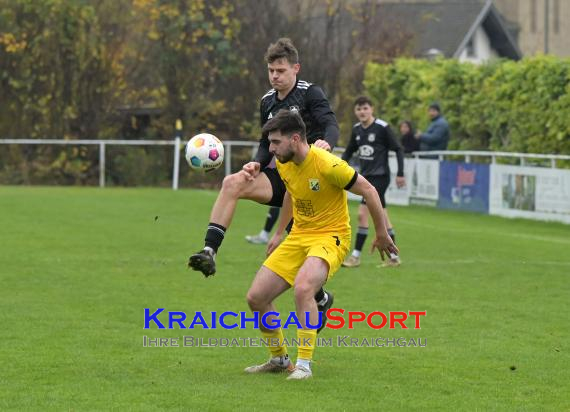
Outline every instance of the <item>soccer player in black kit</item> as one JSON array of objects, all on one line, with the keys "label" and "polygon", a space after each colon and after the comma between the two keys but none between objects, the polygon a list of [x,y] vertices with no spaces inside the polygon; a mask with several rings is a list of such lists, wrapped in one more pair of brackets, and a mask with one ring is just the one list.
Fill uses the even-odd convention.
[{"label": "soccer player in black kit", "polygon": [[[398,165],[396,183],[399,188],[405,186],[404,169],[404,156],[403,149],[395,137],[387,122],[373,116],[373,107],[372,102],[368,97],[362,96],[355,101],[354,110],[359,122],[353,126],[350,140],[342,156],[342,160],[349,161],[354,152],[358,151],[360,166],[360,174],[368,180],[377,190],[383,207],[389,235],[395,243],[395,234],[386,209],[385,193],[390,183],[390,171],[388,161],[388,154],[391,149],[396,153]],[[344,260],[343,267],[356,267],[360,265],[360,254],[368,233],[368,219],[369,213],[364,200],[359,208],[359,226],[355,243],[355,247],[351,255]],[[400,260],[398,255],[393,254],[384,266],[399,266]]]},{"label": "soccer player in black kit", "polygon": [[[298,53],[290,39],[282,38],[270,45],[265,56],[267,63],[269,80],[273,88],[262,97],[260,105],[260,113],[262,126],[282,109],[295,110],[299,112],[307,127],[307,141],[317,147],[330,151],[338,141],[339,129],[336,118],[324,93],[320,87],[296,78],[300,68]],[[215,274],[215,258],[226,231],[230,225],[239,199],[248,199],[267,205],[281,207],[286,190],[285,186],[276,169],[267,167],[273,156],[269,151],[269,138],[264,134],[261,138],[255,160],[244,165],[242,170],[224,178],[221,190],[213,207],[206,233],[204,249],[190,257],[189,266],[207,276]],[[326,311],[332,306],[333,298],[332,294],[321,289],[315,296],[320,311]]]}]

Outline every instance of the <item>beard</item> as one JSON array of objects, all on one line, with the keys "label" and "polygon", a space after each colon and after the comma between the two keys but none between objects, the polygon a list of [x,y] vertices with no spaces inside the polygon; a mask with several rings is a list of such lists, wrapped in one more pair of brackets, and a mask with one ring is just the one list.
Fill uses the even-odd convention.
[{"label": "beard", "polygon": [[290,161],[291,161],[294,156],[294,155],[293,151],[288,151],[288,152],[282,155],[278,156],[276,156],[280,163],[286,163]]}]

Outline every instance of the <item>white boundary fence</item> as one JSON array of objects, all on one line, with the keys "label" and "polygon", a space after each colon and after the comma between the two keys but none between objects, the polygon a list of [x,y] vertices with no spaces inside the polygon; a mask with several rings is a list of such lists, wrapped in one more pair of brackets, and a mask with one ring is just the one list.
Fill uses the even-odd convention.
[{"label": "white boundary fence", "polygon": [[448,151],[413,152],[413,154],[416,159],[422,156],[436,156],[440,161],[445,160],[445,156],[464,156],[464,163],[471,163],[473,157],[491,157],[491,164],[496,164],[497,158],[518,158],[521,166],[526,166],[527,159],[550,160],[551,168],[556,168],[556,160],[570,160],[570,155],[537,154],[505,152],[473,151],[454,151],[450,150]]},{"label": "white boundary fence", "polygon": [[[176,191],[179,186],[180,162],[180,154],[184,146],[180,137],[172,140],[86,140],[44,139],[0,139],[0,144],[21,145],[70,145],[77,146],[94,145],[99,146],[99,187],[105,187],[106,155],[106,147],[111,145],[124,146],[174,146],[173,156],[172,187]],[[512,158],[519,159],[520,166],[525,166],[529,159],[544,160],[550,160],[550,168],[556,168],[556,160],[570,160],[570,155],[555,155],[480,151],[432,151],[428,152],[416,152],[412,155],[417,159],[423,156],[437,157],[440,162],[447,156],[464,156],[464,163],[471,163],[473,157],[491,157],[491,164],[496,164],[497,158]],[[231,167],[232,147],[250,147],[252,151],[252,159],[258,146],[258,141],[243,141],[227,140],[223,142],[225,153],[224,170],[226,176],[231,174]],[[337,147],[334,151],[338,155],[343,152],[344,148]]]},{"label": "white boundary fence", "polygon": [[[76,140],[54,139],[0,139],[0,144],[21,145],[70,145],[77,146],[94,145],[99,146],[99,187],[105,187],[106,156],[106,147],[111,145],[124,146],[174,146],[173,158],[172,185],[173,190],[177,190],[179,186],[180,162],[180,154],[183,147],[182,141],[179,137],[173,140]],[[257,141],[238,141],[228,140],[223,142],[225,154],[224,160],[225,176],[231,174],[231,161],[232,147],[252,147],[252,157],[253,157],[259,144]]]}]

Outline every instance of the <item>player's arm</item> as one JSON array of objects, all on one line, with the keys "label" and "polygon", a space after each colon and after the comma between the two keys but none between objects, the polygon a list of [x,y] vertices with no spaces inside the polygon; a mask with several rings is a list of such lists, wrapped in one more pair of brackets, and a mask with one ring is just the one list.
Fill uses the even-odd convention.
[{"label": "player's arm", "polygon": [[383,210],[378,193],[374,187],[365,178],[360,175],[344,161],[329,154],[330,157],[321,163],[320,167],[321,173],[328,182],[337,187],[351,192],[355,194],[363,196],[366,202],[374,223],[376,233],[376,237],[372,244],[372,250],[378,249],[383,260],[385,252],[389,258],[390,253],[399,253],[397,248],[388,234],[384,216]]},{"label": "player's arm", "polygon": [[437,121],[436,123],[431,125],[425,133],[421,133],[419,136],[420,141],[424,140],[423,141],[431,144],[439,142],[444,139],[445,131],[445,126]]},{"label": "player's arm", "polygon": [[269,151],[269,147],[270,143],[268,137],[264,133],[260,139],[258,149],[254,159],[254,161],[259,163],[261,168],[265,168],[270,162],[273,156]]},{"label": "player's arm", "polygon": [[[259,141],[259,146],[253,161],[245,164],[242,169],[250,175],[250,179],[252,179],[258,175],[260,171],[264,168],[270,163],[273,156],[269,151],[269,147],[270,143],[267,135],[263,134],[262,135]],[[263,109],[263,100],[260,104],[260,125],[262,129],[267,119]]]},{"label": "player's arm", "polygon": [[278,227],[272,238],[269,241],[267,247],[267,254],[268,256],[278,247],[281,242],[283,235],[293,216],[292,209],[292,201],[289,192],[286,192],[283,201],[282,207],[280,213],[280,218]]},{"label": "player's arm", "polygon": [[388,142],[388,148],[395,152],[397,160],[398,168],[396,178],[396,184],[398,188],[405,187],[404,166],[404,152],[403,148],[396,138],[392,130],[389,126],[385,126],[386,134]]},{"label": "player's arm", "polygon": [[358,145],[356,141],[356,138],[355,129],[353,128],[349,142],[344,152],[341,157],[344,160],[348,162],[352,156],[354,152],[358,149]]},{"label": "player's arm", "polygon": [[371,252],[377,249],[380,251],[381,257],[384,261],[384,253],[389,257],[391,252],[397,254],[400,252],[388,234],[384,216],[383,210],[378,193],[374,187],[362,176],[358,175],[354,183],[347,190],[355,194],[363,196],[375,226],[376,237],[372,243]]},{"label": "player's arm", "polygon": [[[338,142],[340,134],[337,119],[323,90],[319,86],[311,85],[307,91],[306,97],[307,101],[307,107],[315,120],[324,131],[323,140],[328,144],[328,148],[322,147],[330,151]],[[320,145],[314,144],[318,147]]]},{"label": "player's arm", "polygon": [[[273,156],[269,151],[269,147],[270,143],[267,135],[263,134],[262,135],[259,141],[259,146],[257,152],[255,156],[254,161],[259,163],[261,168],[265,168],[270,162]],[[259,109],[260,111],[260,126],[262,130],[264,125],[267,121],[267,115],[264,110],[263,99],[261,100]]]},{"label": "player's arm", "polygon": [[247,180],[251,181],[260,174],[261,170],[267,166],[271,162],[272,155],[269,151],[269,142],[267,137],[262,137],[254,160],[249,162],[242,166],[242,170],[246,173]]}]

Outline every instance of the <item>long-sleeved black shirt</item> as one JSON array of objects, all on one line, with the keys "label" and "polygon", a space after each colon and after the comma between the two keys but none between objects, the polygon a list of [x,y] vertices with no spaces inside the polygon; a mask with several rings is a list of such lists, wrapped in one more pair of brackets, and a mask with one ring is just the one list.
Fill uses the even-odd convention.
[{"label": "long-sleeved black shirt", "polygon": [[[322,89],[317,86],[302,80],[297,80],[295,86],[283,100],[278,100],[278,93],[275,89],[271,89],[262,97],[260,105],[260,117],[262,126],[282,109],[294,110],[298,110],[306,125],[307,129],[307,141],[311,144],[320,139],[324,139],[333,148],[338,141],[339,135],[339,129],[336,117],[330,106],[329,102]],[[262,168],[268,165],[273,155],[269,151],[269,144],[268,135],[261,136],[259,148],[256,155],[255,160],[260,163]]]},{"label": "long-sleeved black shirt", "polygon": [[341,159],[348,161],[352,156],[354,152],[359,151],[360,169],[360,174],[364,176],[389,175],[390,173],[388,158],[388,154],[390,150],[394,151],[397,157],[398,167],[397,176],[404,176],[404,161],[403,148],[396,139],[388,124],[384,121],[380,119],[375,119],[366,129],[360,123],[356,123],[353,127],[350,140]]}]

